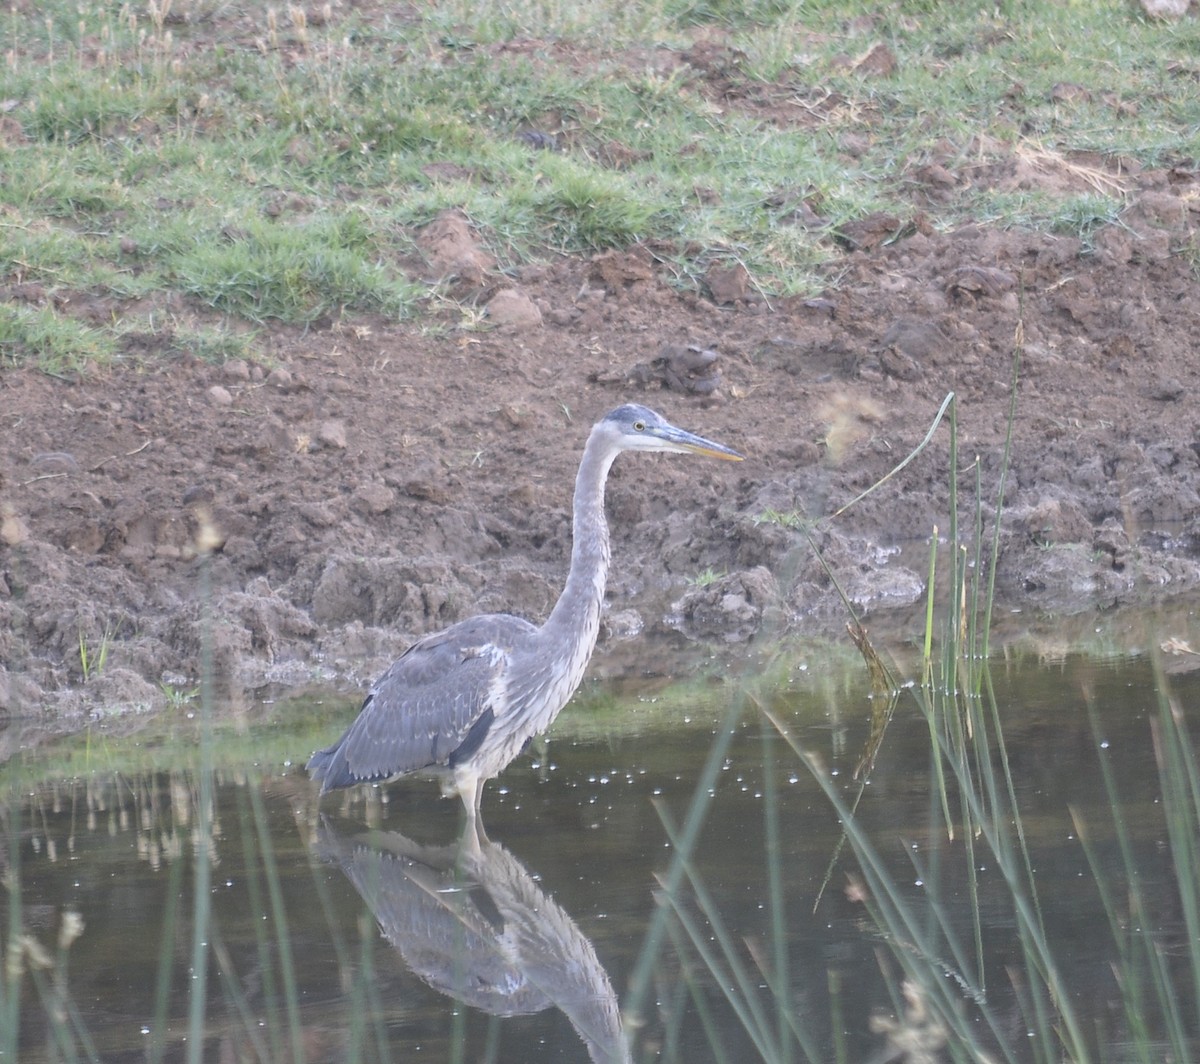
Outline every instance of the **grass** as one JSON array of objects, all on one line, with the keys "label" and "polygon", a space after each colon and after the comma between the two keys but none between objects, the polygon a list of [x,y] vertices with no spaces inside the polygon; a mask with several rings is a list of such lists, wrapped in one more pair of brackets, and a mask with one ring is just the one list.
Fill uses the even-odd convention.
[{"label": "grass", "polygon": [[[164,309],[183,299],[164,351],[192,346],[213,359],[225,356],[211,335],[265,322],[305,326],[345,315],[436,316],[443,307],[436,288],[407,269],[418,229],[447,207],[466,211],[501,266],[648,242],[678,285],[697,288],[709,263],[737,258],[764,294],[816,291],[837,273],[836,226],[879,210],[907,217],[920,209],[944,227],[972,218],[1088,234],[1117,216],[1129,190],[1114,161],[1163,166],[1200,155],[1200,81],[1194,76],[1200,35],[1196,20],[1151,24],[1129,6],[1027,2],[963,5],[700,0],[664,0],[659,4],[446,3],[402,16],[386,8],[240,9],[201,0],[125,8],[58,1],[6,12],[6,112],[0,160],[0,284],[37,283],[46,293],[35,305],[0,303],[0,363],[77,373],[91,364],[154,356],[124,338],[163,329]],[[959,178],[941,202],[929,203],[915,174],[934,161]],[[853,62],[875,44],[889,48],[896,68],[882,77],[862,71]],[[79,319],[75,307],[99,299],[112,307],[108,325]],[[560,151],[540,151],[517,139],[529,129],[553,135]],[[801,200],[829,224],[811,229],[795,220]],[[1016,165],[1042,176],[1020,187],[1008,178]]]},{"label": "grass", "polygon": [[101,674],[105,669],[112,638],[112,628],[106,628],[97,644],[90,643],[85,633],[80,630],[78,645],[78,656],[81,674],[85,683],[95,675]]}]

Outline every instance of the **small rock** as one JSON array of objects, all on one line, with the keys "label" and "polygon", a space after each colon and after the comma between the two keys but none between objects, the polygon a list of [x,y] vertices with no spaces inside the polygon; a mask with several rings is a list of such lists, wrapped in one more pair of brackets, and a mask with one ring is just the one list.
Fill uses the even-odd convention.
[{"label": "small rock", "polygon": [[701,348],[697,345],[667,344],[653,364],[661,373],[665,386],[678,391],[687,391],[703,395],[711,395],[718,389],[723,375],[718,364],[720,355],[715,351]]},{"label": "small rock", "polygon": [[543,320],[541,311],[529,296],[515,289],[502,289],[493,296],[486,306],[487,316],[492,323],[498,326],[519,329],[531,328],[540,326]]},{"label": "small rock", "polygon": [[639,247],[629,251],[611,251],[602,253],[593,257],[590,264],[588,279],[602,285],[604,290],[610,293],[618,292],[633,284],[652,280],[654,276],[653,264],[647,252]]},{"label": "small rock", "polygon": [[905,230],[905,225],[898,216],[878,211],[863,218],[849,220],[838,226],[835,233],[835,240],[852,250],[872,250],[896,239]]},{"label": "small rock", "polygon": [[993,297],[1014,289],[1018,279],[1010,272],[997,268],[975,265],[970,265],[954,270],[946,284],[946,290],[955,295],[966,293],[978,294]]},{"label": "small rock", "polygon": [[1174,378],[1163,378],[1152,383],[1146,392],[1147,397],[1153,400],[1164,402],[1179,400],[1185,393],[1185,387],[1180,381]]},{"label": "small rock", "polygon": [[455,276],[466,283],[476,286],[482,284],[485,274],[496,265],[496,260],[479,246],[475,235],[465,215],[460,210],[450,209],[440,213],[417,237],[417,244],[428,262],[428,276],[439,279]]},{"label": "small rock", "polygon": [[946,356],[950,353],[950,341],[933,321],[914,319],[899,319],[892,322],[884,332],[880,346],[885,349],[890,348],[919,363]]},{"label": "small rock", "polygon": [[206,484],[198,484],[190,486],[183,494],[181,501],[184,506],[208,506],[212,504],[215,497],[215,493],[211,486]]},{"label": "small rock", "polygon": [[318,433],[318,439],[324,446],[341,450],[347,447],[346,429],[344,423],[339,420],[329,420],[321,424]]},{"label": "small rock", "polygon": [[1015,523],[1024,530],[1032,541],[1041,544],[1086,543],[1093,535],[1093,529],[1085,511],[1076,502],[1043,497],[1027,511],[1015,514]]},{"label": "small rock", "polygon": [[333,508],[323,502],[313,502],[298,506],[297,511],[301,516],[316,528],[331,528],[339,523],[339,517]]},{"label": "small rock", "polygon": [[715,265],[709,268],[705,275],[705,281],[708,286],[714,300],[718,305],[736,303],[746,300],[750,282],[750,274],[740,262],[729,266]]},{"label": "small rock", "polygon": [[921,368],[914,359],[899,349],[892,347],[885,347],[879,353],[880,368],[889,376],[902,381],[910,382],[920,379],[922,375]]},{"label": "small rock", "polygon": [[1187,12],[1190,0],[1141,0],[1143,9],[1149,17],[1166,20],[1177,20],[1182,18]]},{"label": "small rock", "polygon": [[635,638],[642,632],[645,626],[645,621],[641,614],[632,609],[610,611],[604,614],[603,621],[609,638],[623,640]]},{"label": "small rock", "polygon": [[231,405],[233,401],[233,396],[227,389],[219,385],[215,385],[208,389],[208,395],[211,402],[216,406],[227,407]]},{"label": "small rock", "polygon": [[355,491],[353,496],[356,509],[369,514],[378,515],[386,513],[392,508],[396,497],[395,492],[384,483],[377,481],[367,481],[359,486]]},{"label": "small rock", "polygon": [[440,504],[448,503],[453,496],[435,480],[413,479],[403,484],[403,489],[406,494],[414,498]]},{"label": "small rock", "polygon": [[29,535],[28,529],[19,516],[9,507],[5,506],[0,515],[0,542],[11,547],[16,546],[28,539]]}]

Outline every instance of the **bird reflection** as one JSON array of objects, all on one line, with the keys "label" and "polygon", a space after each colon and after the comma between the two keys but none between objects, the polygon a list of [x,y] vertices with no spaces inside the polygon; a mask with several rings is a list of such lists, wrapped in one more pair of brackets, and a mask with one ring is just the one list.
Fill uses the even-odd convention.
[{"label": "bird reflection", "polygon": [[458,844],[436,847],[421,845],[394,831],[343,837],[326,820],[318,832],[315,848],[322,857],[337,862],[369,907],[384,934],[415,974],[436,990],[487,1013],[503,1017],[536,1013],[554,1005],[566,1015],[596,1064],[625,1064],[632,1060],[622,1032],[617,997],[592,945],[564,910],[537,885],[525,867],[501,845],[488,841],[469,820]]}]

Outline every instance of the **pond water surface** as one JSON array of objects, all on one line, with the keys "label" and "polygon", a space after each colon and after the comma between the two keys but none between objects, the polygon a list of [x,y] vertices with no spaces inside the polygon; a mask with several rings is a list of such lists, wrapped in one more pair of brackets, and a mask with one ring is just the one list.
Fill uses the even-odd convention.
[{"label": "pond water surface", "polygon": [[[849,847],[838,853],[841,824],[814,776],[742,689],[718,669],[679,696],[634,677],[589,686],[560,720],[549,743],[517,761],[484,795],[487,840],[459,839],[460,808],[424,779],[317,800],[300,766],[313,746],[338,734],[354,705],[261,707],[263,755],[215,760],[210,823],[203,813],[204,773],[176,752],[156,763],[157,740],[73,739],[90,769],[60,779],[46,774],[44,754],[7,765],[5,942],[27,942],[23,977],[5,982],[5,1060],[184,1060],[192,1032],[201,1031],[203,1060],[416,1061],[758,1060],[766,1054],[737,1011],[738,975],[704,963],[704,943],[718,959],[724,938],[742,963],[742,990],[771,1032],[781,1022],[769,984],[780,967],[787,1010],[813,1060],[883,1061],[923,1020],[903,1006],[893,945],[867,914]],[[1144,930],[1185,959],[1185,923],[1175,889],[1151,728],[1159,704],[1150,657],[1143,653],[1045,660],[1026,652],[996,663],[993,679],[1044,925],[1072,1000],[1105,1059],[1143,1059],[1119,1048],[1136,1040],[1118,1003],[1108,922],[1072,815],[1091,826],[1100,859],[1122,870],[1098,748],[1114,769],[1148,912]],[[969,941],[977,906],[989,1007],[1000,1017],[1010,1059],[1026,1059],[1029,1037],[1019,1006],[1021,951],[1001,877],[980,848],[972,858],[938,826],[927,722],[907,696],[896,709],[856,814],[903,897],[919,905],[930,896],[923,869],[939,867],[938,905]],[[800,657],[756,696],[827,769],[849,803],[859,789],[851,777],[870,732],[871,701],[860,675],[821,676]],[[652,964],[636,1029],[623,1012],[673,852],[664,823],[684,821],[721,722],[732,703],[744,705],[717,774],[682,898],[702,947],[689,944],[684,921],[672,920]],[[1191,725],[1200,707],[1197,673],[1183,671],[1169,679],[1169,692]],[[196,706],[176,711],[175,734],[196,735]],[[1181,1023],[1194,1030],[1195,998],[1184,994]],[[267,755],[295,743],[294,764]],[[965,869],[973,860],[978,876],[974,902]],[[797,1044],[778,1059],[807,1059]]]}]

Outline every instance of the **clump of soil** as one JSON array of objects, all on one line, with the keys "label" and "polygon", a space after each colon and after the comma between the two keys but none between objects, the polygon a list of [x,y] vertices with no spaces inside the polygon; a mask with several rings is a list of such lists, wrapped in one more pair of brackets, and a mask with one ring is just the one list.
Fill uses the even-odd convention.
[{"label": "clump of soil", "polygon": [[[876,481],[920,442],[948,391],[959,396],[960,493],[972,498],[978,465],[986,497],[994,500],[1003,452],[1015,337],[1022,336],[1021,375],[997,580],[1009,599],[1063,608],[1194,589],[1200,579],[1199,354],[1200,315],[1192,257],[1199,200],[1193,174],[1145,172],[1120,224],[1080,238],[971,226],[943,234],[913,223],[897,239],[849,243],[832,287],[818,299],[771,298],[722,273],[705,294],[677,290],[642,249],[557,261],[502,278],[459,219],[440,220],[423,270],[454,271],[483,310],[481,331],[364,319],[307,332],[279,328],[264,337],[258,362],[217,365],[186,358],[94,372],[73,382],[22,369],[0,373],[0,703],[9,714],[43,708],[61,716],[161,704],[169,690],[196,684],[207,639],[219,688],[230,697],[272,682],[368,678],[417,635],[478,611],[507,610],[540,620],[551,608],[569,561],[572,476],[590,423],[620,402],[639,401],[748,455],[740,466],[673,457],[626,456],[615,466],[607,495],[614,542],[611,639],[667,625],[695,640],[739,640],[841,618],[841,606],[794,519],[827,517]],[[814,539],[852,599],[869,613],[921,596],[923,580],[886,548],[947,526],[949,441],[944,427],[914,463],[844,514],[818,524]]]}]

